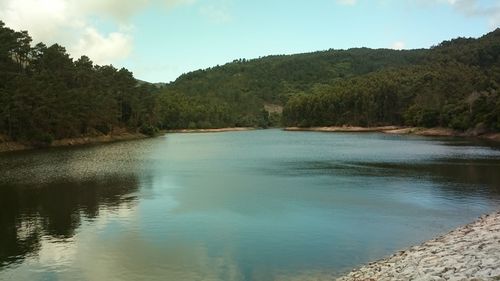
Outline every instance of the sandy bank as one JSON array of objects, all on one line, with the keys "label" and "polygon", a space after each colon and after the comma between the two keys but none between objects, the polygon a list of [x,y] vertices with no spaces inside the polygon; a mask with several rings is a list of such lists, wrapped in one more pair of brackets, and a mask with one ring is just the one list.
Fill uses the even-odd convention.
[{"label": "sandy bank", "polygon": [[448,128],[425,128],[411,127],[409,128],[403,128],[392,130],[387,130],[383,131],[384,133],[395,134],[411,134],[425,136],[465,136],[465,134]]},{"label": "sandy bank", "polygon": [[493,134],[489,134],[482,137],[488,139],[490,140],[495,141],[496,141],[500,142],[500,133],[495,133]]},{"label": "sandy bank", "polygon": [[468,137],[486,139],[493,141],[500,141],[500,133],[493,133],[477,134],[473,132],[462,132],[447,128],[427,128],[412,127],[408,128],[404,128],[392,130],[386,130],[381,132],[392,134],[408,134],[425,136],[448,137]]},{"label": "sandy bank", "polygon": [[340,281],[369,280],[495,280],[500,280],[500,212],[481,217],[476,221],[435,239],[399,252],[387,258],[371,263],[353,271],[336,280]]},{"label": "sandy bank", "polygon": [[[139,133],[131,133],[125,132],[120,134],[108,135],[83,137],[62,139],[53,141],[48,147],[74,146],[81,145],[89,144],[106,143],[127,140],[131,140],[138,139],[147,138],[147,136],[143,134]],[[3,140],[5,141],[0,141],[0,152],[27,150],[37,148],[30,144],[23,143]]]},{"label": "sandy bank", "polygon": [[288,127],[283,130],[290,131],[304,131],[327,132],[380,132],[392,134],[410,134],[426,136],[464,136],[465,134],[451,129],[445,128],[426,128],[410,127],[390,126],[370,127],[348,126],[332,126],[328,127],[310,127],[306,128],[296,127]]},{"label": "sandy bank", "polygon": [[330,126],[328,127],[308,127],[304,128],[300,127],[288,127],[283,129],[286,131],[304,131],[325,132],[381,132],[402,129],[402,127],[394,126],[371,127],[346,126]]},{"label": "sandy bank", "polygon": [[81,145],[88,144],[105,143],[118,141],[140,139],[149,137],[140,133],[139,133],[124,133],[117,135],[108,135],[93,137],[70,138],[66,139],[56,140],[50,145],[55,147],[62,146],[66,146]]},{"label": "sandy bank", "polygon": [[257,128],[249,127],[236,127],[232,128],[227,128],[207,129],[188,129],[170,130],[166,132],[173,133],[208,133],[221,132],[240,131],[247,131],[254,130]]},{"label": "sandy bank", "polygon": [[332,126],[330,127],[308,127],[304,128],[298,127],[288,127],[283,129],[286,131],[303,131],[326,132],[378,132],[390,134],[407,134],[424,136],[445,137],[469,137],[485,139],[493,141],[500,141],[500,133],[495,133],[477,134],[473,132],[462,132],[447,128],[432,128],[410,127],[389,126],[373,127],[340,126]]}]

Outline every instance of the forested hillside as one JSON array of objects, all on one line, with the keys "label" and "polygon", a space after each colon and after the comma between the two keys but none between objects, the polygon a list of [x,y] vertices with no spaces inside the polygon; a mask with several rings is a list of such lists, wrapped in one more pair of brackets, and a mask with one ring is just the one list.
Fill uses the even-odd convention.
[{"label": "forested hillside", "polygon": [[422,63],[395,68],[386,68],[379,71],[323,85],[318,85],[303,94],[293,96],[288,102],[284,111],[284,123],[289,126],[359,125],[364,126],[387,125],[404,125],[430,127],[438,126],[447,127],[459,130],[476,129],[483,132],[500,130],[500,98],[499,94],[500,78],[500,29],[477,39],[469,39],[461,38],[444,42],[429,50]]},{"label": "forested hillside", "polygon": [[[335,50],[284,56],[272,56],[251,60],[236,60],[225,65],[184,74],[165,88],[171,104],[184,104],[186,109],[172,109],[167,118],[174,127],[185,127],[188,119],[192,127],[229,126],[276,125],[278,117],[269,119],[267,112],[261,110],[265,104],[285,105],[282,122],[286,126],[305,126],[354,125],[366,126],[385,125],[404,125],[429,127],[440,126],[463,130],[474,128],[493,131],[500,130],[498,93],[500,74],[500,31],[497,30],[478,39],[460,38],[444,42],[429,49],[399,51],[395,50],[358,48],[346,50]],[[186,118],[185,112],[198,107]]]},{"label": "forested hillside", "polygon": [[[61,45],[46,46],[42,43],[34,45],[28,33],[15,31],[0,23],[0,135],[16,141],[28,141],[36,143],[49,143],[54,139],[111,133],[117,128],[153,134],[159,129],[202,128],[215,128],[241,126],[265,127],[283,125],[287,126],[376,125],[442,126],[462,130],[474,128],[486,131],[500,131],[500,29],[477,39],[460,38],[444,42],[430,49],[399,51],[395,50],[358,48],[346,50],[333,50],[293,55],[272,56],[250,60],[236,60],[228,64],[185,74],[172,83],[159,86],[136,80],[129,70],[96,65],[86,56],[73,60]],[[283,114],[265,111],[272,105],[275,109],[284,106]]]},{"label": "forested hillside", "polygon": [[131,72],[125,69],[118,70],[112,66],[100,66],[93,64],[88,57],[83,56],[75,61],[69,57],[64,47],[57,45],[47,46],[41,43],[31,47],[32,40],[27,32],[16,32],[6,27],[0,21],[0,134],[16,141],[27,141],[41,145],[49,143],[54,139],[101,134],[108,134],[118,127],[133,130],[141,130],[150,134],[152,126],[159,124],[156,115],[158,89],[148,84],[138,85]]},{"label": "forested hillside", "polygon": [[[187,110],[197,108],[194,112],[186,114],[186,110],[178,109],[172,109],[168,119],[173,127],[186,127],[186,120],[191,120],[191,125],[195,127],[226,126],[256,126],[263,127],[280,125],[280,117],[262,110],[266,104],[285,105],[291,97],[301,93],[308,93],[320,85],[333,85],[350,78],[374,72],[383,69],[401,67],[423,63],[427,50],[400,51],[385,49],[375,50],[364,48],[345,50],[333,50],[303,54],[292,55],[272,56],[251,60],[236,60],[225,65],[192,72],[181,76],[166,88],[168,99],[167,103],[184,105]],[[169,123],[166,119],[165,124]]]}]

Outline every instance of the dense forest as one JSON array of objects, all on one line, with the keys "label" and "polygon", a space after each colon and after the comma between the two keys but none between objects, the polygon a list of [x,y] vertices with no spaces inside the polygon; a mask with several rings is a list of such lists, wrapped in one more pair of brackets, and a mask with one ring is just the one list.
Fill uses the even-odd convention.
[{"label": "dense forest", "polygon": [[156,114],[158,90],[153,86],[146,84],[139,85],[130,71],[123,69],[118,70],[112,66],[97,66],[89,58],[84,56],[74,61],[67,53],[64,47],[56,44],[49,46],[39,43],[32,47],[32,39],[26,31],[16,32],[6,27],[0,21],[0,133],[15,141],[29,141],[35,144],[45,144],[57,139],[86,135],[107,134],[119,128],[128,128],[149,133],[158,122]]},{"label": "dense forest", "polygon": [[[307,127],[311,126],[356,125],[360,126],[399,125],[430,127],[439,126],[460,130],[475,129],[479,131],[500,131],[500,100],[498,93],[500,82],[500,29],[478,39],[460,38],[444,42],[429,49],[401,50],[357,48],[346,50],[332,50],[295,55],[272,56],[251,60],[236,60],[228,64],[185,74],[167,86],[168,97],[178,96],[177,100],[190,100],[182,103],[204,107],[211,102],[216,102],[210,108],[223,105],[226,119],[209,113],[191,125],[202,127],[219,124],[240,125],[280,125],[277,117],[270,118],[262,110],[266,104],[284,105],[281,125]],[[168,120],[188,120],[174,116]],[[220,112],[212,108],[211,112]]]},{"label": "dense forest", "polygon": [[500,131],[500,98],[499,94],[500,78],[500,29],[478,39],[469,39],[461,38],[444,42],[430,49],[418,63],[400,67],[393,67],[332,83],[317,85],[305,93],[291,97],[286,106],[283,114],[284,124],[293,126],[359,125],[364,126],[387,125],[403,125],[429,127],[442,126],[464,131],[471,128],[479,132]]},{"label": "dense forest", "polygon": [[[413,65],[423,60],[428,50],[399,51],[387,49],[374,50],[366,48],[358,48],[347,50],[331,50],[304,54],[273,56],[250,60],[240,59],[224,65],[196,71],[182,75],[175,81],[167,86],[165,90],[168,94],[169,99],[177,101],[181,104],[188,104],[187,108],[201,107],[203,112],[224,112],[225,119],[220,118],[220,113],[215,115],[205,114],[206,117],[192,118],[175,118],[182,115],[183,110],[178,110],[168,119],[174,127],[184,127],[177,124],[177,120],[185,125],[186,120],[196,120],[190,124],[200,127],[221,126],[253,126],[264,127],[281,125],[281,112],[270,112],[263,110],[267,105],[284,106],[290,98],[299,94],[308,94],[314,89],[323,85],[334,85],[347,79],[389,68],[395,68]],[[197,111],[199,115],[204,114]]]},{"label": "dense forest", "polygon": [[0,138],[44,144],[56,139],[112,133],[121,130],[154,134],[159,129],[243,127],[356,125],[369,126],[390,124],[427,127],[440,126],[461,130],[478,129],[485,131],[500,131],[500,29],[477,39],[460,38],[444,42],[429,49],[403,50],[356,48],[347,50],[330,50],[304,54],[271,56],[250,60],[240,59],[224,65],[181,75],[175,82],[160,86],[137,80],[129,70],[96,65],[87,56],[73,60],[61,45],[46,46],[42,42],[34,45],[27,31],[14,31],[0,22]]}]

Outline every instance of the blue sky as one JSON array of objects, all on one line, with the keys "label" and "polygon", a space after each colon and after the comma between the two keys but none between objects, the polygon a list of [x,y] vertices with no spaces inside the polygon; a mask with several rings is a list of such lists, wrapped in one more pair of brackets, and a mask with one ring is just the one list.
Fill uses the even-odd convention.
[{"label": "blue sky", "polygon": [[312,0],[308,1],[278,0],[126,0],[0,0],[0,18],[9,26],[15,29],[28,29],[36,41],[43,41],[49,44],[57,42],[62,43],[74,58],[86,53],[98,64],[111,63],[119,68],[123,66],[134,72],[137,78],[153,82],[167,82],[173,80],[183,73],[228,62],[238,58],[253,58],[275,54],[288,54],[330,49],[342,49],[354,47],[389,48],[426,48],[445,40],[461,36],[478,37],[500,26],[500,1],[496,0]]}]

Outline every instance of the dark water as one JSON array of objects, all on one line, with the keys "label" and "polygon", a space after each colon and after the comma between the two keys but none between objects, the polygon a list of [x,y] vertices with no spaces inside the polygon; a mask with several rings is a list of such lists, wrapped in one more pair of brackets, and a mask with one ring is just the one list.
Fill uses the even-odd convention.
[{"label": "dark water", "polygon": [[394,136],[379,134],[339,134],[288,132],[268,130],[217,134],[175,134],[153,139],[97,146],[2,154],[0,160],[0,280],[294,280],[331,278],[356,266],[446,232],[500,206],[500,150],[493,146],[462,140]]}]

